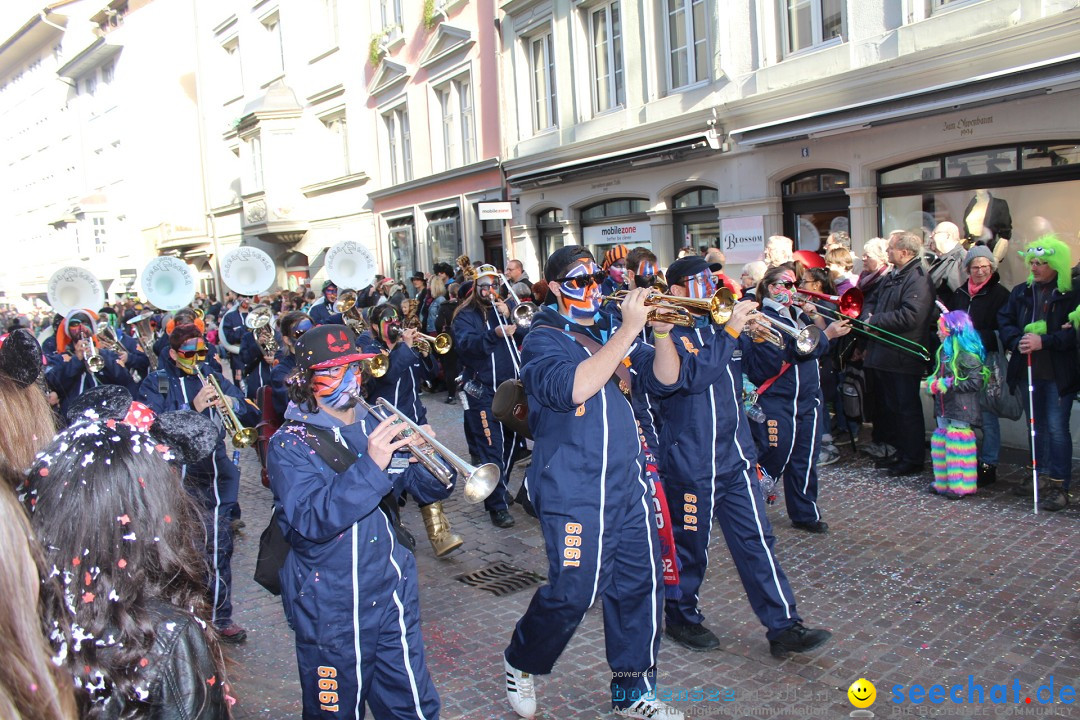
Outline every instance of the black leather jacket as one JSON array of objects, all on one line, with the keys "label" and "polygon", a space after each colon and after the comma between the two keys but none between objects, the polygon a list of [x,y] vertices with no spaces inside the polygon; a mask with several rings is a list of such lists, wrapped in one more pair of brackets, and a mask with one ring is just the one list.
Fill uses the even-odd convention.
[{"label": "black leather jacket", "polygon": [[[918,343],[924,343],[928,334],[928,322],[934,303],[934,292],[926,270],[917,258],[884,276],[871,303],[864,307],[872,325]],[[915,355],[897,349],[891,345],[880,341],[869,341],[864,362],[865,367],[902,374],[921,375],[926,369],[926,363]]]},{"label": "black leather jacket", "polygon": [[145,680],[138,685],[146,688],[153,706],[149,711],[128,715],[133,710],[123,698],[113,695],[106,703],[102,717],[108,720],[130,717],[145,718],[155,720],[228,720],[230,714],[224,691],[224,679],[217,675],[217,670],[199,623],[190,615],[169,604],[159,603],[151,607],[151,613],[157,618],[155,643],[148,657],[148,665],[139,671]]}]

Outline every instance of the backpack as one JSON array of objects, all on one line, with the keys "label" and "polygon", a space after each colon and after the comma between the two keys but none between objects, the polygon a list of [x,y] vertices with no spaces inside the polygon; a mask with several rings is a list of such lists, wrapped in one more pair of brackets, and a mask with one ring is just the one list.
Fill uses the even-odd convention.
[{"label": "backpack", "polygon": [[852,365],[848,365],[845,371],[845,376],[840,387],[840,392],[845,416],[849,421],[861,423],[869,419],[865,417],[864,400],[866,393],[866,380],[864,368]]}]

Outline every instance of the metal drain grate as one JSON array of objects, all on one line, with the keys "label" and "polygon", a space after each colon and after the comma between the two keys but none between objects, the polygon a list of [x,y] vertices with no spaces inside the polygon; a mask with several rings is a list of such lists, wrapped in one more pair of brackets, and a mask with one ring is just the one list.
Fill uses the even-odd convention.
[{"label": "metal drain grate", "polygon": [[540,584],[547,580],[544,576],[518,568],[503,562],[498,562],[476,571],[457,576],[456,579],[466,584],[489,592],[499,598]]}]

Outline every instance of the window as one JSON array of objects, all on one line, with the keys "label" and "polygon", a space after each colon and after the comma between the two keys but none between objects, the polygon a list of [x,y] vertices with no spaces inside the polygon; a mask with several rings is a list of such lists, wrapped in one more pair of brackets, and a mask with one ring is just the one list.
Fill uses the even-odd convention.
[{"label": "window", "polygon": [[594,111],[600,113],[625,104],[625,88],[622,53],[621,21],[619,3],[614,2],[592,11],[590,24],[593,46],[593,63]]},{"label": "window", "polygon": [[428,245],[431,256],[430,260],[432,265],[442,262],[453,264],[462,251],[461,244],[459,213],[457,209],[428,214]]},{"label": "window", "polygon": [[557,103],[555,84],[555,73],[552,35],[549,31],[541,35],[529,39],[529,49],[533,113],[533,129],[537,132],[557,126],[556,116]]},{"label": "window", "polygon": [[92,224],[94,243],[95,254],[104,254],[106,251],[106,234],[105,221],[104,217],[93,217]]},{"label": "window", "polygon": [[335,47],[339,44],[338,27],[338,13],[337,0],[322,0],[322,15],[324,38],[325,45],[328,47]]},{"label": "window", "polygon": [[703,187],[689,190],[677,195],[673,199],[673,204],[675,209],[682,209],[702,207],[711,207],[718,203],[719,199],[717,190]]},{"label": "window", "polygon": [[388,141],[390,180],[392,185],[407,181],[412,180],[411,153],[411,139],[409,125],[408,112],[406,106],[402,105],[384,114],[383,119],[387,133]]},{"label": "window", "polygon": [[96,73],[92,73],[82,81],[82,94],[92,96],[96,94],[97,88],[97,80]]},{"label": "window", "polygon": [[475,124],[470,80],[468,74],[454,79],[435,89],[441,118],[444,168],[449,169],[475,162],[476,156]]},{"label": "window", "polygon": [[101,81],[105,84],[112,84],[115,74],[115,61],[110,61],[101,67]]},{"label": "window", "polygon": [[581,217],[582,221],[646,213],[648,209],[647,201],[639,199],[617,199],[599,203],[583,209]]},{"label": "window", "polygon": [[266,32],[265,42],[268,77],[276,77],[284,73],[283,49],[279,14],[275,13],[261,22]]},{"label": "window", "polygon": [[239,43],[239,39],[234,37],[221,45],[225,54],[223,78],[222,82],[225,88],[226,99],[231,99],[243,95],[243,78]]},{"label": "window", "polygon": [[416,245],[414,239],[414,222],[412,216],[389,221],[390,267],[389,277],[396,278],[405,278],[410,272],[416,268]]},{"label": "window", "polygon": [[381,0],[380,4],[381,8],[381,18],[383,30],[402,25],[402,11],[401,0]]},{"label": "window", "polygon": [[668,29],[667,38],[669,58],[669,81],[671,90],[701,82],[708,78],[708,15],[705,0],[666,0]]},{"label": "window", "polygon": [[322,118],[322,122],[327,131],[329,141],[327,156],[327,166],[330,177],[343,177],[350,174],[350,170],[347,125],[345,112]]},{"label": "window", "polygon": [[844,23],[843,0],[783,0],[786,6],[785,23],[786,46],[788,54],[841,39],[844,33]]},{"label": "window", "polygon": [[257,134],[248,141],[251,155],[252,191],[263,190],[263,167],[261,155],[261,139]]}]

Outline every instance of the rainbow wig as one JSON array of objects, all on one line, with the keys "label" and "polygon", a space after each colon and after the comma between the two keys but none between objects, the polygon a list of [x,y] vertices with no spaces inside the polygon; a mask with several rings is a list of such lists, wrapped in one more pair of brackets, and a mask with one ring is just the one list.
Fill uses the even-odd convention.
[{"label": "rainbow wig", "polygon": [[[962,381],[967,379],[961,372],[958,360],[961,354],[966,352],[977,357],[982,365],[980,372],[984,383],[989,379],[990,370],[985,366],[986,352],[980,336],[973,326],[970,317],[965,311],[956,310],[942,314],[939,318],[937,326],[947,334],[937,352],[937,365],[939,369],[947,365],[955,381]],[[938,379],[938,370],[928,380],[928,384]]]},{"label": "rainbow wig", "polygon": [[[1019,254],[1027,264],[1036,259],[1044,261],[1057,273],[1057,288],[1062,294],[1071,290],[1072,284],[1071,270],[1072,264],[1071,249],[1053,234],[1045,235],[1030,243]],[[1029,267],[1029,274],[1027,280],[1029,286],[1035,282]]]}]

